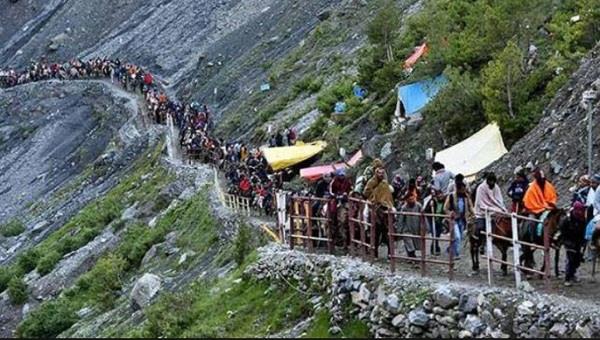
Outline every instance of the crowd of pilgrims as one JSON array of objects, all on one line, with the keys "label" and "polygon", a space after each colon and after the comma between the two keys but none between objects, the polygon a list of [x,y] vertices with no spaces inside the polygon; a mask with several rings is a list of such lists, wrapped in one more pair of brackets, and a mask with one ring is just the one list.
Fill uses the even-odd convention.
[{"label": "crowd of pilgrims", "polygon": [[[212,137],[210,133],[213,123],[211,113],[207,106],[195,102],[189,103],[173,101],[161,88],[152,74],[135,64],[123,62],[119,59],[93,58],[88,60],[74,59],[64,63],[53,63],[42,57],[41,61],[33,62],[24,70],[8,69],[0,69],[0,87],[6,88],[38,81],[57,80],[110,79],[111,83],[120,85],[126,90],[140,93],[146,101],[149,116],[156,124],[165,124],[169,121],[179,129],[179,142],[183,151],[191,158],[213,163],[225,172],[229,193],[249,198],[253,206],[257,206],[267,214],[272,214],[274,205],[273,192],[282,185],[282,171],[274,174],[269,173],[267,162],[259,149],[250,147],[240,142],[227,142],[221,139]],[[277,144],[283,143],[279,136]],[[295,140],[292,135],[287,140]]]},{"label": "crowd of pilgrims", "polygon": [[[555,189],[539,169],[529,168],[534,179],[529,182],[527,173],[519,170],[508,192],[513,204],[509,207],[505,206],[495,175],[487,172],[482,183],[471,189],[460,174],[456,175],[445,169],[443,164],[433,163],[433,176],[417,176],[407,181],[398,174],[389,182],[383,162],[376,159],[353,182],[342,168],[326,174],[314,185],[310,184],[301,193],[322,198],[332,197],[337,204],[327,205],[338,222],[345,217],[338,216],[336,208],[343,207],[349,196],[364,199],[375,205],[398,211],[411,212],[431,212],[441,214],[451,214],[451,219],[432,217],[427,220],[430,233],[437,238],[444,232],[456,232],[455,242],[448,247],[459,257],[461,243],[467,224],[473,222],[479,230],[484,227],[483,211],[487,209],[525,213],[538,219],[543,212],[556,207],[557,197]],[[229,193],[249,198],[253,204],[271,215],[274,210],[274,192],[282,188],[284,173],[271,171],[261,151],[240,142],[228,142],[210,135],[213,125],[211,112],[206,105],[173,101],[161,88],[151,73],[134,64],[122,62],[118,59],[94,58],[87,60],[73,59],[64,63],[52,63],[43,58],[37,62],[33,62],[23,71],[0,69],[0,87],[7,88],[32,82],[48,80],[109,79],[113,84],[118,83],[126,90],[139,92],[144,96],[151,119],[158,124],[171,123],[180,130],[179,142],[184,152],[191,157],[215,164],[225,173]],[[600,215],[600,189],[596,195],[595,189],[600,181],[600,174],[590,178],[582,178],[570,211],[571,222],[562,227],[571,251],[568,255],[567,281],[572,279],[581,259],[581,250],[589,236],[589,224],[592,219]],[[294,130],[287,129],[282,133],[278,132],[270,136],[268,143],[271,147],[294,145],[297,137]],[[398,221],[399,232],[420,235],[421,222],[418,217],[404,216]],[[403,243],[407,256],[414,257],[416,251],[421,251],[419,241],[406,239]],[[437,242],[432,242],[430,252],[438,256],[442,250]],[[325,207],[322,203],[315,203],[315,212]],[[442,226],[434,230],[431,225]]]}]

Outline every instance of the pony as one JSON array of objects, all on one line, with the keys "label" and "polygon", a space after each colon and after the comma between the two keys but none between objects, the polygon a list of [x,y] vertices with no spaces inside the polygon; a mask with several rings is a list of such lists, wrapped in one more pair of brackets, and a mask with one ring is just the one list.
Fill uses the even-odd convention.
[{"label": "pony", "polygon": [[[486,238],[484,233],[479,231],[472,223],[468,231],[469,235],[470,252],[472,263],[472,269],[475,273],[479,271],[479,251],[484,244]],[[553,209],[544,221],[544,230],[548,230],[551,241],[551,243],[555,243],[557,239],[555,237],[559,228],[561,218],[565,215],[565,209]],[[492,227],[492,233],[512,240],[512,227],[511,218],[507,216],[493,216]],[[532,269],[535,265],[534,258],[534,248],[522,244],[522,253],[519,259],[519,264]],[[502,262],[507,262],[507,257],[508,249],[512,246],[512,242],[501,238],[493,238],[492,244],[500,250]],[[544,237],[536,234],[532,235],[528,232],[522,240],[534,244],[544,246]],[[557,249],[555,260],[555,272],[558,276],[558,264],[559,250]],[[508,275],[508,270],[507,265],[503,263],[501,269],[504,276]],[[527,227],[526,223],[519,226],[519,228]],[[545,271],[545,262],[541,270]]]}]

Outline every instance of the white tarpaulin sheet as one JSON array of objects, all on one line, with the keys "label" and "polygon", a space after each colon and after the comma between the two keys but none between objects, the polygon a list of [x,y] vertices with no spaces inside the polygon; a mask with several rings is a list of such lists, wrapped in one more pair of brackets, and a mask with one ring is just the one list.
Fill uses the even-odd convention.
[{"label": "white tarpaulin sheet", "polygon": [[467,178],[475,175],[508,152],[505,146],[498,126],[495,122],[487,126],[470,137],[451,147],[437,153],[435,157],[435,160],[445,165],[445,168],[456,174],[462,174]]}]

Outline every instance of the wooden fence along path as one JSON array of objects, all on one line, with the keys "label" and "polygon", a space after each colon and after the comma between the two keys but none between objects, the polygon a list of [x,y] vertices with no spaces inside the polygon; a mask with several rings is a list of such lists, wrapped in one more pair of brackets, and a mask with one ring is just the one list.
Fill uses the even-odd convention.
[{"label": "wooden fence along path", "polygon": [[[368,261],[374,261],[379,255],[380,248],[377,244],[378,234],[385,233],[388,241],[383,243],[389,250],[387,257],[391,272],[395,271],[398,263],[408,263],[419,266],[421,275],[428,276],[428,270],[431,265],[447,267],[448,279],[453,281],[456,262],[452,245],[455,241],[455,233],[450,231],[448,236],[435,237],[437,228],[442,228],[436,220],[451,220],[451,215],[422,212],[385,212],[383,219],[378,220],[376,209],[372,203],[364,200],[348,198],[347,234],[346,247],[349,254],[360,257]],[[484,258],[487,265],[487,276],[488,284],[493,285],[493,270],[494,264],[506,265],[512,268],[516,287],[520,287],[522,271],[542,275],[549,289],[550,267],[550,253],[551,249],[549,231],[544,227],[544,245],[538,245],[519,240],[518,224],[525,221],[537,223],[542,221],[523,216],[496,211],[487,211],[485,217],[486,225],[485,232],[486,254]],[[293,195],[284,191],[277,191],[274,200],[278,235],[266,226],[261,226],[265,232],[277,242],[289,244],[290,249],[302,248],[310,252],[324,251],[333,254],[340,251],[334,238],[336,223],[336,216],[331,216],[326,206],[331,203],[331,199]],[[219,192],[222,203],[229,209],[244,216],[264,216],[261,209],[257,209],[250,198],[224,193],[220,187]],[[544,251],[545,270],[541,271],[524,266],[519,262],[522,246],[526,246]],[[414,234],[397,232],[402,215],[419,218],[419,234]],[[512,237],[508,237],[494,233],[491,228],[495,217],[510,217]],[[505,261],[494,255],[494,240],[502,240],[510,243],[512,247],[512,261]],[[431,258],[427,256],[427,245],[434,242],[448,245],[449,252],[447,259]],[[403,254],[405,248],[398,246],[407,240],[416,240],[420,246],[420,256],[410,257]],[[217,173],[215,169],[215,182],[219,187]]]}]

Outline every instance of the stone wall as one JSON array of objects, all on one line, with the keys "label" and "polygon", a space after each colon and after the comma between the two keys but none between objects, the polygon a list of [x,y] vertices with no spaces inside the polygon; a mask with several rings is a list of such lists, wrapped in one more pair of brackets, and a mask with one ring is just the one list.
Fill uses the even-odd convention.
[{"label": "stone wall", "polygon": [[582,301],[574,301],[561,296],[522,292],[512,289],[504,289],[445,282],[438,282],[418,277],[394,275],[387,270],[354,258],[307,254],[299,251],[292,251],[279,245],[269,245],[259,249],[259,260],[245,272],[254,279],[281,282],[309,295],[322,297],[317,308],[326,308],[332,313],[330,333],[339,332],[339,324],[351,317],[366,321],[372,334],[377,337],[493,337],[498,338],[521,337],[600,337],[600,309],[595,305]]}]

